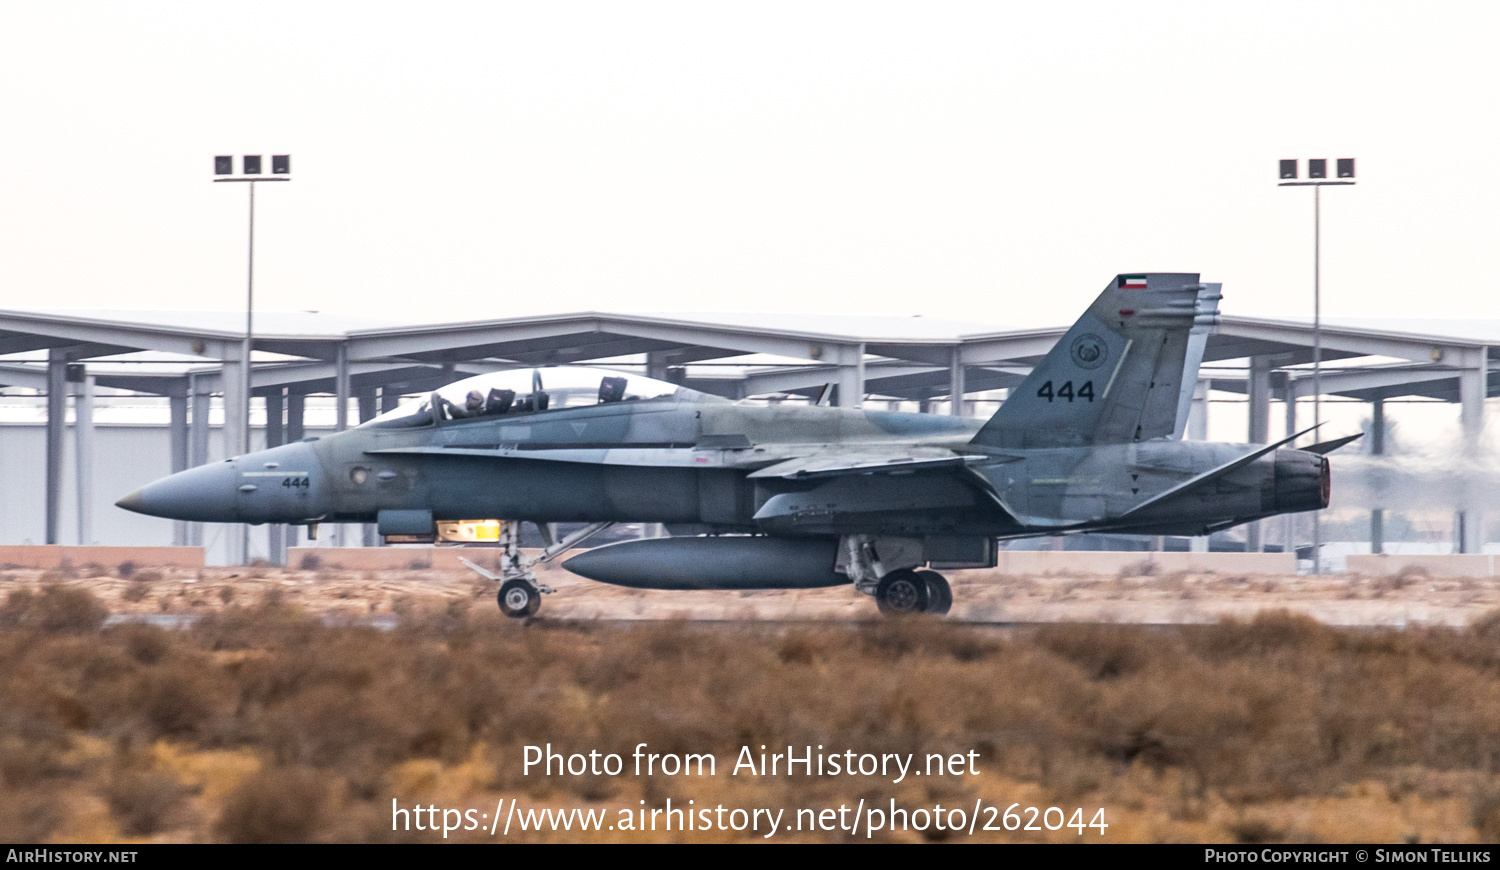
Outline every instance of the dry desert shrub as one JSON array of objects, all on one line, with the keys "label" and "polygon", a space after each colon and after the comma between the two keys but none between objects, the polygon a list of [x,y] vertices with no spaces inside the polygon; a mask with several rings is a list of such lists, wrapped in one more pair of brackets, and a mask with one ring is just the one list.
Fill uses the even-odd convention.
[{"label": "dry desert shrub", "polygon": [[1489,843],[1500,843],[1500,789],[1492,785],[1477,792],[1470,801],[1470,821],[1477,833],[1480,842]]},{"label": "dry desert shrub", "polygon": [[137,662],[143,665],[154,665],[164,659],[177,640],[164,629],[149,624],[127,623],[112,628],[109,633],[112,639],[120,641],[128,655]]},{"label": "dry desert shrub", "polygon": [[[1500,776],[1500,612],[1466,630],[1349,631],[1279,612],[1210,626],[1055,625],[1002,634],[932,619],[778,626],[675,621],[630,625],[504,621],[489,608],[405,606],[397,630],[323,625],[269,596],[255,607],[227,606],[182,631],[127,624],[102,630],[90,619],[37,617],[41,612],[93,613],[87,602],[61,606],[53,590],[7,600],[0,635],[0,835],[36,840],[55,828],[67,788],[103,796],[124,828],[143,836],[195,819],[213,837],[236,842],[337,839],[349,819],[366,819],[374,833],[393,796],[411,804],[395,771],[413,762],[474,770],[482,787],[589,802],[681,795],[679,779],[521,774],[524,746],[550,744],[559,752],[632,753],[641,742],[653,753],[706,754],[716,759],[723,782],[742,746],[813,746],[918,754],[976,751],[981,768],[1079,799],[1145,769],[1174,789],[1175,812],[1187,819],[1214,799],[1249,810],[1220,836],[1257,840],[1286,836],[1280,822],[1255,829],[1267,801],[1331,795],[1350,783],[1403,780],[1414,771]],[[263,767],[197,818],[183,808],[200,799],[171,786],[128,749],[164,743],[189,750],[251,752]],[[757,784],[757,797],[803,807],[859,795],[869,784],[811,777]],[[936,777],[902,785],[901,799],[973,801],[967,781]],[[1496,828],[1492,792],[1472,790],[1472,824],[1478,833]],[[75,739],[103,738],[114,756],[86,765],[69,753]]]},{"label": "dry desert shrub", "polygon": [[1468,631],[1475,639],[1492,641],[1500,643],[1500,609],[1495,609],[1488,612],[1470,624]]},{"label": "dry desert shrub", "polygon": [[1243,844],[1262,844],[1280,842],[1285,838],[1285,831],[1276,827],[1269,821],[1260,817],[1244,817],[1236,820],[1229,825],[1230,832],[1234,837],[1236,842]]},{"label": "dry desert shrub", "polygon": [[273,768],[251,776],[229,795],[216,825],[216,832],[225,841],[233,843],[274,843],[303,842],[312,839],[323,823],[328,801],[328,784],[314,771],[302,768]]},{"label": "dry desert shrub", "polygon": [[0,610],[0,628],[28,628],[46,632],[84,633],[97,630],[108,616],[108,610],[90,593],[85,590],[47,584],[38,595],[24,589],[12,591],[7,597],[6,603]]},{"label": "dry desert shrub", "polygon": [[0,801],[0,840],[14,844],[42,842],[62,822],[62,810],[55,795],[41,790],[22,789],[18,790],[7,790],[4,801]]},{"label": "dry desert shrub", "polygon": [[1039,627],[1031,638],[1035,644],[1079,666],[1089,679],[1110,679],[1137,672],[1156,656],[1181,651],[1171,649],[1178,646],[1174,637],[1154,637],[1135,626],[1100,624],[1065,624]]},{"label": "dry desert shrub", "polygon": [[118,770],[108,780],[104,796],[113,816],[119,821],[122,832],[128,836],[148,836],[165,828],[182,807],[187,792],[177,780],[168,775],[152,771]]},{"label": "dry desert shrub", "polygon": [[42,585],[56,585],[66,580],[77,579],[79,572],[71,564],[64,562],[59,568],[44,570],[38,579]]}]

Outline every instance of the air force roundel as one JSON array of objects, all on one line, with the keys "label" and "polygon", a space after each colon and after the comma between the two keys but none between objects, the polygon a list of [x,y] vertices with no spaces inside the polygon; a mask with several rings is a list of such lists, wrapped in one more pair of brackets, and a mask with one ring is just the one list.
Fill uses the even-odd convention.
[{"label": "air force roundel", "polygon": [[1071,346],[1071,357],[1074,363],[1083,369],[1090,370],[1097,368],[1105,361],[1107,354],[1106,345],[1101,338],[1093,334],[1084,334],[1075,339]]}]

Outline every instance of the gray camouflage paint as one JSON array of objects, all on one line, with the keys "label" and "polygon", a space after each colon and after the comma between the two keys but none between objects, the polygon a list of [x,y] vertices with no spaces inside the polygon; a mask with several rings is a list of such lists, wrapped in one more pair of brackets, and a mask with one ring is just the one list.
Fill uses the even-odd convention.
[{"label": "gray camouflage paint", "polygon": [[619,521],[682,524],[704,531],[753,532],[796,537],[867,535],[1011,537],[1089,530],[1198,534],[1277,513],[1318,508],[1328,471],[1323,457],[1285,447],[1143,511],[1130,512],[1148,499],[1249,452],[1254,446],[1173,441],[1201,360],[1201,335],[1216,322],[1219,285],[1201,285],[1196,274],[1153,273],[1117,277],[989,421],[820,407],[738,404],[683,389],[665,398],[435,423],[421,428],[364,427],[184,471],[121,499],[121,507],[176,519],[227,522],[375,522],[381,510],[430,510],[435,519],[501,518],[553,522]]}]

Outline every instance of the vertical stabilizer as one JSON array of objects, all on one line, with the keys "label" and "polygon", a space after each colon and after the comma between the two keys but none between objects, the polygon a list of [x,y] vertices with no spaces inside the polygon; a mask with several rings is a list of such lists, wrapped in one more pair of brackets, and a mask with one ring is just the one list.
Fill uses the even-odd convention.
[{"label": "vertical stabilizer", "polygon": [[1196,273],[1138,273],[1118,275],[979,432],[974,443],[1007,448],[1050,447],[1133,442],[1181,434],[1208,334],[1217,323],[1221,284],[1200,284]]}]

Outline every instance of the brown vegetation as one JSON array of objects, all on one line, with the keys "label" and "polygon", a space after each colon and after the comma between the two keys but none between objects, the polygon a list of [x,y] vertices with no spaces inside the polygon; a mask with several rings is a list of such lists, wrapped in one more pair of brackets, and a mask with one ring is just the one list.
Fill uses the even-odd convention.
[{"label": "brown vegetation", "polygon": [[[1469,629],[1339,630],[1283,613],[1209,626],[1060,625],[1003,632],[922,619],[787,627],[759,624],[512,622],[464,598],[439,606],[403,600],[395,631],[305,619],[280,595],[204,613],[189,630],[171,631],[137,623],[101,628],[104,610],[82,589],[13,590],[0,614],[0,839],[16,841],[140,838],[237,841],[430,839],[433,835],[390,831],[390,800],[491,809],[500,796],[539,806],[661,806],[665,800],[819,809],[865,798],[913,805],[989,803],[1104,808],[1111,840],[1472,840],[1500,836],[1500,613]],[[908,779],[728,776],[742,745],[918,754],[978,752],[981,776]],[[659,753],[713,753],[721,766],[715,778],[522,775],[523,746],[551,743],[557,751],[629,754],[642,741]],[[984,834],[985,838],[1077,840],[1063,832]]]}]

